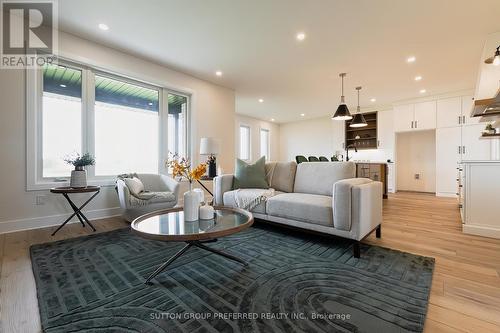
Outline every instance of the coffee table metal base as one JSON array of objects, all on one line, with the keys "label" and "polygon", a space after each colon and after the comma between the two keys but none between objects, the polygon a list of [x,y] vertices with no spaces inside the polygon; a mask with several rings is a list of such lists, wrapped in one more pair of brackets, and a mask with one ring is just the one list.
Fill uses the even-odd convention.
[{"label": "coffee table metal base", "polygon": [[219,255],[231,260],[238,262],[243,265],[247,267],[248,263],[241,259],[237,257],[216,249],[207,246],[202,243],[208,243],[217,241],[215,240],[203,241],[192,241],[186,242],[186,245],[174,255],[168,259],[165,263],[162,264],[146,279],[145,284],[151,284],[150,281],[163,271],[172,263],[189,249],[193,246],[200,248],[205,250]]}]

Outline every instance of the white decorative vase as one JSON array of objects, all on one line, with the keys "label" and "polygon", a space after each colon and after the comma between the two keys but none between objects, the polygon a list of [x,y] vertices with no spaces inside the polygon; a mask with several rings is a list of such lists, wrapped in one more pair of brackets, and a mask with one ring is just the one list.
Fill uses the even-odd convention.
[{"label": "white decorative vase", "polygon": [[190,190],[184,193],[184,204],[183,202],[184,208],[183,207],[184,213],[184,220],[187,221],[197,221],[199,218],[199,213],[200,199],[199,194],[191,189],[191,183],[190,186]]},{"label": "white decorative vase", "polygon": [[75,170],[71,170],[70,187],[75,188],[83,188],[87,187],[87,175],[86,170],[81,167],[76,167]]}]

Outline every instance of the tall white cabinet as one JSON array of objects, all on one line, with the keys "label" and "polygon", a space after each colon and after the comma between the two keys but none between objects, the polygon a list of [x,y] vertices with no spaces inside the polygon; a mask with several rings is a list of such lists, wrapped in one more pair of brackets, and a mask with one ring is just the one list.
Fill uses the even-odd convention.
[{"label": "tall white cabinet", "polygon": [[458,164],[463,161],[478,160],[490,160],[490,141],[480,139],[482,129],[484,125],[478,123],[478,119],[469,116],[473,101],[471,96],[456,97],[437,100],[436,123],[437,123],[436,136],[436,194],[439,196],[456,196],[457,192],[457,172]]}]

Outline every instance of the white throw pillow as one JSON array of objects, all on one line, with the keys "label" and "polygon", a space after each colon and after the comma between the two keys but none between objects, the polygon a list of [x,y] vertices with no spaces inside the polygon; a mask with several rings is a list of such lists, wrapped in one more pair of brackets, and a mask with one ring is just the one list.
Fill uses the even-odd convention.
[{"label": "white throw pillow", "polygon": [[142,182],[139,178],[135,177],[131,178],[124,178],[125,183],[129,190],[132,194],[137,196],[140,192],[144,191],[144,186]]}]

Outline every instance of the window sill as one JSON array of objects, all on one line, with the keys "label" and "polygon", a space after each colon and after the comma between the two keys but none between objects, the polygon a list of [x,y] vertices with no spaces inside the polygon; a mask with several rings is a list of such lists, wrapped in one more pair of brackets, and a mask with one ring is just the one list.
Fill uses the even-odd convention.
[{"label": "window sill", "polygon": [[[62,181],[43,181],[37,182],[33,184],[27,184],[26,191],[37,191],[48,190],[55,187],[60,187],[69,186],[70,182],[69,179]],[[87,181],[88,185],[92,186],[111,187],[115,185],[116,177],[111,179],[102,179],[97,180],[95,179]]]}]

